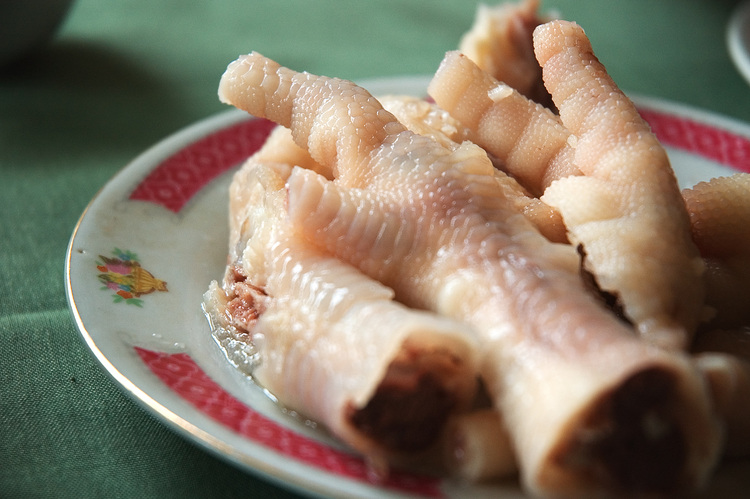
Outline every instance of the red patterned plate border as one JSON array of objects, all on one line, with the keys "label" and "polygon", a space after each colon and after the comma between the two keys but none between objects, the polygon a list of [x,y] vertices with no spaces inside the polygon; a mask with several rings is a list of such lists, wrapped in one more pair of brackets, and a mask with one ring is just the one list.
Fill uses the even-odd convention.
[{"label": "red patterned plate border", "polygon": [[275,124],[265,119],[249,119],[210,134],[181,149],[160,163],[135,189],[130,196],[130,200],[141,200],[158,204],[176,213],[180,211],[189,200],[212,180],[246,159],[260,148]]},{"label": "red patterned plate border", "polygon": [[135,347],[136,352],[147,367],[166,385],[198,410],[244,437],[291,458],[333,474],[397,491],[429,497],[442,497],[438,479],[404,472],[392,472],[386,481],[379,481],[369,473],[368,466],[361,458],[335,449],[304,436],[280,425],[238,401],[215,382],[185,353],[171,354]]},{"label": "red patterned plate border", "polygon": [[[443,497],[442,480],[406,473],[396,473],[386,482],[374,482],[364,461],[359,457],[337,450],[277,423],[233,397],[205,373],[191,357],[184,353],[165,353],[136,344],[134,348],[141,365],[156,376],[171,392],[217,423],[266,449],[325,473],[392,491],[429,497]],[[155,163],[126,197],[134,201],[142,201],[161,206],[174,213],[179,213],[188,205],[192,198],[216,178],[237,166],[261,147],[274,125],[269,121],[248,117],[227,125],[204,129],[209,131],[179,147],[169,149],[169,156]],[[671,111],[670,106],[641,104],[639,110],[663,144],[744,172],[750,171],[750,128],[732,125],[731,121],[704,119],[688,110]],[[100,351],[98,356],[107,369],[124,385],[132,384]],[[69,273],[75,231],[67,255],[68,296],[76,316]],[[97,353],[97,345],[86,331],[82,317],[77,317],[77,323],[92,350]],[[158,402],[145,400],[149,397],[144,391],[139,397],[158,412]],[[136,394],[137,385],[131,388]]]},{"label": "red patterned plate border", "polygon": [[[180,211],[191,198],[212,180],[240,163],[259,149],[275,125],[265,119],[249,119],[212,133],[184,147],[160,163],[130,194],[130,200],[140,200],[158,204],[176,213]],[[643,106],[639,112],[649,124],[657,137],[662,143],[709,159],[744,172],[750,172],[750,138],[686,118],[648,108]]]},{"label": "red patterned plate border", "polygon": [[[438,479],[396,472],[385,482],[375,482],[363,460],[305,437],[276,423],[238,401],[207,376],[187,354],[169,354],[136,347],[136,351],[146,366],[170,388],[198,410],[244,437],[291,458],[333,474],[391,489],[431,497],[442,497]],[[130,199],[156,203],[178,214],[190,199],[212,180],[240,163],[259,149],[275,125],[267,120],[249,119],[214,132],[184,147],[167,158],[148,174],[130,195]],[[648,108],[641,108],[640,112],[662,143],[715,161],[742,171],[750,172],[750,139],[700,122]]]},{"label": "red patterned plate border", "polygon": [[750,172],[750,138],[733,133],[729,131],[690,119],[647,108],[639,108],[640,114],[649,124],[655,134],[662,144],[686,151],[698,155],[744,172]]}]

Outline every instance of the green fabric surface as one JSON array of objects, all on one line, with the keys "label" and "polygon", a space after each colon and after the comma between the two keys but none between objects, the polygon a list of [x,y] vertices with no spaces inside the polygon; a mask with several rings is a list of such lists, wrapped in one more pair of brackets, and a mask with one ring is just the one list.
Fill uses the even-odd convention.
[{"label": "green fabric surface", "polygon": [[[446,50],[455,48],[462,33],[470,26],[477,2],[460,0],[308,1],[179,0],[102,2],[97,0],[77,0],[56,37],[34,55],[0,70],[0,465],[0,498],[233,497],[297,497],[291,491],[237,468],[182,438],[125,395],[103,370],[85,346],[71,318],[64,291],[63,271],[66,246],[80,214],[102,185],[141,151],[184,126],[225,109],[216,98],[217,81],[229,61],[254,49],[294,69],[358,80],[378,76],[433,73]],[[661,97],[750,122],[750,86],[738,75],[727,54],[724,37],[729,14],[737,2],[688,0],[586,1],[546,1],[543,5],[584,26],[598,55],[620,86],[628,92]]]}]

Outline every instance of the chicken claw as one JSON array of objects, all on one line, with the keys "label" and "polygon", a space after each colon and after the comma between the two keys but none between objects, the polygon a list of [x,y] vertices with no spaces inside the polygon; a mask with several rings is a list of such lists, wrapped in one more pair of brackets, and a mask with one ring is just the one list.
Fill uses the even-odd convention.
[{"label": "chicken claw", "polygon": [[[494,405],[506,423],[525,486],[536,495],[598,495],[609,489],[622,493],[680,492],[693,490],[704,482],[719,453],[719,429],[703,379],[686,356],[644,343],[587,292],[578,274],[578,258],[574,246],[551,243],[505,198],[491,161],[481,147],[467,142],[454,149],[407,130],[368,93],[350,83],[292,72],[255,55],[229,66],[220,86],[223,99],[260,117],[269,117],[290,128],[297,144],[307,149],[316,161],[332,167],[334,179],[296,167],[287,180],[287,215],[296,234],[394,290],[398,301],[471,324],[479,343],[479,370]],[[654,458],[644,467],[643,455]]]},{"label": "chicken claw", "polygon": [[534,34],[535,53],[543,69],[544,81],[559,111],[563,124],[575,137],[574,162],[584,175],[561,178],[546,189],[542,199],[560,211],[572,242],[582,246],[585,256],[584,264],[594,276],[600,288],[618,298],[626,316],[634,323],[642,336],[655,344],[672,349],[685,349],[703,315],[704,289],[702,278],[704,266],[697,249],[691,239],[688,215],[666,153],[632,103],[617,87],[593,53],[589,40],[578,25],[564,21],[554,21],[537,27]]}]

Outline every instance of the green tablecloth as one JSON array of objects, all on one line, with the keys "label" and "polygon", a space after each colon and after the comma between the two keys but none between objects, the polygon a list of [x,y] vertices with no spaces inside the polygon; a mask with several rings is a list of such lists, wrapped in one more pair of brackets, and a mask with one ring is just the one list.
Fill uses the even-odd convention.
[{"label": "green tablecloth", "polygon": [[[471,23],[476,2],[461,0],[349,2],[287,0],[121,1],[78,0],[55,39],[36,55],[0,71],[0,497],[188,497],[295,496],[281,488],[244,472],[184,440],[123,394],[87,351],[71,319],[64,292],[63,269],[66,246],[79,215],[101,186],[139,152],[180,128],[225,109],[216,98],[217,81],[228,61],[254,49],[292,68],[351,79],[408,74],[430,74]],[[629,92],[662,97],[750,122],[750,89],[731,64],[725,45],[725,26],[736,1],[706,0],[558,0],[544,3],[585,27],[597,53],[621,87]]]}]

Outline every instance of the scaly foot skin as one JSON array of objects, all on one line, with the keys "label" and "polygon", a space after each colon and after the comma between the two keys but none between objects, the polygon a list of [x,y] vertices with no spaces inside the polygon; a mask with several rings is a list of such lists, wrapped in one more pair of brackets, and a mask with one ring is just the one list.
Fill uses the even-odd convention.
[{"label": "scaly foot skin", "polygon": [[[393,290],[359,272],[356,268],[326,253],[296,234],[286,217],[286,181],[293,167],[285,161],[304,160],[306,155],[289,147],[288,137],[278,132],[236,173],[230,188],[230,230],[233,243],[223,285],[213,284],[206,296],[207,309],[220,327],[214,334],[232,359],[242,358],[238,350],[254,349],[256,362],[242,368],[285,407],[319,423],[368,459],[376,472],[385,474],[392,461],[409,462],[435,446],[443,426],[452,414],[466,410],[475,393],[477,374],[475,337],[467,324],[428,312],[410,309],[394,300]],[[390,404],[398,404],[402,410],[394,412],[388,409]]]},{"label": "scaly foot skin", "polygon": [[498,81],[482,70],[466,56],[454,51],[446,54],[428,87],[428,94],[443,108],[472,131],[471,139],[497,159],[499,168],[516,178],[531,193],[539,197],[551,182],[564,176],[580,173],[569,159],[571,153],[568,143],[571,134],[563,125],[558,116],[548,109],[526,98],[510,85]]},{"label": "scaly foot skin", "polygon": [[730,176],[715,178],[707,182],[702,182],[682,192],[690,216],[693,239],[706,262],[707,305],[712,308],[713,314],[707,324],[700,328],[705,331],[715,328],[737,328],[750,324],[750,308],[747,303],[747,291],[750,287],[750,232],[747,228],[750,224],[750,173],[737,173]]},{"label": "scaly foot skin", "polygon": [[632,321],[643,338],[667,349],[686,349],[704,313],[703,263],[691,238],[688,215],[666,153],[630,101],[617,87],[593,53],[589,41],[581,28],[571,22],[555,21],[538,27],[534,34],[535,51],[543,70],[544,81],[554,100],[564,125],[576,138],[573,161],[583,174],[558,180],[545,190],[542,200],[559,210],[567,227],[571,243],[583,246],[586,267],[594,276],[601,289],[617,297],[626,317]]},{"label": "scaly foot skin", "polygon": [[[572,246],[551,243],[508,201],[496,179],[494,167],[483,150],[470,142],[449,149],[429,138],[409,132],[368,93],[348,82],[296,73],[252,54],[231,65],[222,79],[221,96],[226,102],[289,127],[298,145],[307,149],[315,160],[332,168],[334,181],[302,168],[294,168],[287,182],[287,211],[290,225],[308,241],[395,290],[397,300],[410,306],[429,310],[472,324],[480,343],[480,372],[496,408],[502,413],[515,448],[524,485],[535,494],[594,495],[607,491],[643,493],[690,490],[702,484],[718,456],[719,431],[702,378],[686,357],[643,342],[588,293],[579,277],[578,256]],[[650,469],[634,466],[653,450],[667,466]],[[641,453],[626,452],[631,436],[637,439]]]},{"label": "scaly foot skin", "polygon": [[[415,133],[429,137],[449,149],[456,150],[465,140],[472,140],[476,134],[462,124],[444,109],[423,99],[411,96],[380,96],[379,100],[385,109],[392,113],[406,128]],[[554,242],[567,243],[567,237],[564,225],[558,212],[531,194],[513,177],[498,169],[494,172],[496,180],[500,186],[504,197],[519,211],[523,213],[547,239]]]},{"label": "scaly foot skin", "polygon": [[494,6],[478,5],[474,23],[471,28],[462,38],[459,45],[459,51],[467,56],[491,76],[510,85],[527,97],[546,106],[551,105],[551,99],[541,79],[541,70],[534,56],[532,42],[532,34],[535,27],[543,22],[542,18],[539,14],[539,0],[523,0],[519,2],[503,2]]}]

